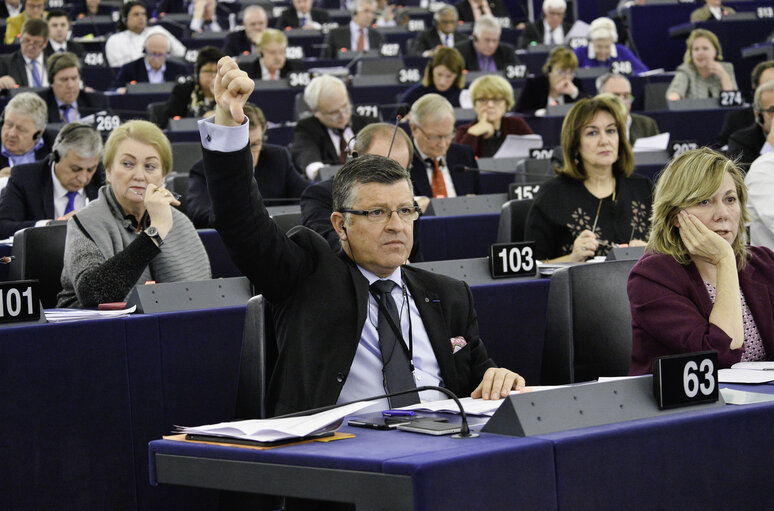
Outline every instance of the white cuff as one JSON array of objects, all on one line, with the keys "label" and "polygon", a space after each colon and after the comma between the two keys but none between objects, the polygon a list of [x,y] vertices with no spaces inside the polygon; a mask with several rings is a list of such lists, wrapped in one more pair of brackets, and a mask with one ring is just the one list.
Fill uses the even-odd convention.
[{"label": "white cuff", "polygon": [[774,146],[772,146],[768,141],[766,142],[765,142],[761,149],[759,154],[761,155],[774,151]]},{"label": "white cuff", "polygon": [[211,151],[226,152],[234,152],[242,149],[249,143],[249,128],[246,116],[242,125],[238,126],[228,126],[216,125],[214,122],[214,115],[198,121],[198,125],[201,139],[202,146],[206,149]]},{"label": "white cuff", "polygon": [[305,171],[308,178],[313,181],[317,180],[317,176],[319,169],[326,165],[322,162],[317,162],[310,163],[306,168]]},{"label": "white cuff", "polygon": [[40,220],[36,221],[35,226],[35,227],[46,226],[51,222],[51,219],[43,219],[45,220]]}]

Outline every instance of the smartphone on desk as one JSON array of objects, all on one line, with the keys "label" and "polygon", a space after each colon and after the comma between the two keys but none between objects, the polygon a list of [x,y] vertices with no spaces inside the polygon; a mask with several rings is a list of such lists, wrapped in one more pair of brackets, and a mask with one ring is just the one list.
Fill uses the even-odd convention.
[{"label": "smartphone on desk", "polygon": [[408,416],[385,416],[381,412],[377,413],[366,414],[359,416],[354,416],[348,419],[348,425],[356,427],[362,427],[371,429],[386,430],[394,429],[400,425],[407,424],[419,419],[430,420],[438,420],[445,421],[448,419],[435,419],[420,415]]},{"label": "smartphone on desk", "polygon": [[397,429],[404,431],[426,434],[437,436],[448,435],[461,432],[461,428],[460,424],[450,424],[448,421],[444,422],[429,420],[416,420],[411,422],[398,425]]}]

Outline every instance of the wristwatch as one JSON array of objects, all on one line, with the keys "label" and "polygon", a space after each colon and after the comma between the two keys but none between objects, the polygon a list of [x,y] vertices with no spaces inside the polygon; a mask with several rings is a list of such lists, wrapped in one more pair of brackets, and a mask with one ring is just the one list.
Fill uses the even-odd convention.
[{"label": "wristwatch", "polygon": [[158,229],[152,225],[147,228],[144,231],[149,237],[155,241],[159,248],[163,244],[163,240],[160,235]]}]

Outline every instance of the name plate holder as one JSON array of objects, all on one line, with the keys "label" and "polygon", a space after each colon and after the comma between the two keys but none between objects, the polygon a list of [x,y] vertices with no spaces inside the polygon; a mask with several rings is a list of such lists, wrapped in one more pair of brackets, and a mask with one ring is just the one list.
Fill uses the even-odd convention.
[{"label": "name plate holder", "polygon": [[12,326],[20,326],[47,322],[43,308],[39,298],[39,280],[17,280],[0,283],[0,328]]},{"label": "name plate holder", "polygon": [[[638,377],[609,381],[583,384],[508,396],[481,431],[485,432],[524,437],[564,431],[568,430],[616,423],[653,417],[686,411],[681,409],[660,410],[653,395],[653,375],[646,375]],[[692,406],[691,410],[702,410],[726,405],[721,395],[717,402]]]},{"label": "name plate holder", "polygon": [[245,305],[253,295],[249,280],[245,277],[228,278],[198,281],[162,283],[136,286],[131,292],[127,300],[127,307],[137,306],[136,313],[156,313],[206,309],[232,306]]}]

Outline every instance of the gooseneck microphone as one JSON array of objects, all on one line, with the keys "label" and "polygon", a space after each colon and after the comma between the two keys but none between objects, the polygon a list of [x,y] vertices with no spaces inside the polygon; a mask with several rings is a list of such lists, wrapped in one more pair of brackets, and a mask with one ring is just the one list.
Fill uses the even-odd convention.
[{"label": "gooseneck microphone", "polygon": [[391,151],[393,147],[394,142],[397,132],[399,126],[399,122],[403,119],[408,111],[408,106],[405,104],[401,104],[397,110],[393,133],[388,151],[387,158],[390,158]]},{"label": "gooseneck microphone", "polygon": [[288,414],[274,417],[275,419],[305,416],[345,406],[353,403],[376,400],[416,392],[420,392],[426,390],[435,390],[443,393],[453,400],[459,408],[461,420],[460,433],[452,435],[453,438],[458,438],[462,439],[479,437],[478,433],[470,431],[468,423],[467,416],[461,403],[456,395],[446,388],[434,386],[421,386],[414,388],[365,398],[345,403],[337,404]]}]

